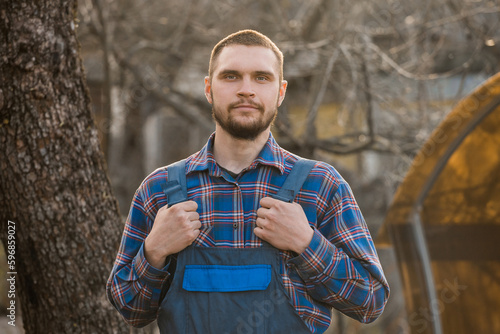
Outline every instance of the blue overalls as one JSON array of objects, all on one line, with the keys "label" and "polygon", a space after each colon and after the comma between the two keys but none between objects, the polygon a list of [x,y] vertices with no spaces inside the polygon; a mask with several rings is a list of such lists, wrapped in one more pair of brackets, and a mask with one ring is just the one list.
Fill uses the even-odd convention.
[{"label": "blue overalls", "polygon": [[[177,254],[177,263],[172,283],[161,304],[158,315],[158,324],[161,334],[192,334],[196,333],[211,334],[310,334],[311,332],[296,311],[286,292],[279,271],[280,251],[263,240],[262,247],[252,248],[225,248],[190,246]],[[312,160],[300,159],[296,163],[279,192],[273,198],[292,202],[314,164]],[[162,187],[171,205],[187,200],[185,173],[185,160],[168,167],[168,182]]]}]

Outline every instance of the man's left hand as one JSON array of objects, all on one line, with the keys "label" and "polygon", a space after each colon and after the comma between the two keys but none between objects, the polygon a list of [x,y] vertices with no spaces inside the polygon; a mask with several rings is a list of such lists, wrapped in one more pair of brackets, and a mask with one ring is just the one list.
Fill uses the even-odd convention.
[{"label": "man's left hand", "polygon": [[268,242],[275,247],[282,250],[289,250],[299,254],[303,253],[310,243],[314,233],[308,222],[307,218],[300,204],[296,203],[289,203],[274,199],[270,197],[266,197],[261,199],[260,203],[261,207],[257,210],[256,228],[253,230],[256,236]]}]

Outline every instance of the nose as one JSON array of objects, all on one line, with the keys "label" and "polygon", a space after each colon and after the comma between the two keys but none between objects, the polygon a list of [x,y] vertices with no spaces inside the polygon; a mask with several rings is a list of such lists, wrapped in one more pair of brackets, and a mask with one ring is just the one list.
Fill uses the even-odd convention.
[{"label": "nose", "polygon": [[246,79],[241,80],[241,84],[237,92],[237,95],[241,97],[253,97],[255,96],[255,92],[252,85],[251,80],[244,78]]}]

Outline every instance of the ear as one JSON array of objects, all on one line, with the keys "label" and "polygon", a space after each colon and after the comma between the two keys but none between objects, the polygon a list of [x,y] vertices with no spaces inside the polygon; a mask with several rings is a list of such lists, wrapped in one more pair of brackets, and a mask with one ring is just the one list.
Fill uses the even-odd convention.
[{"label": "ear", "polygon": [[287,87],[287,83],[288,84],[286,80],[282,80],[280,87],[279,92],[278,106],[280,106],[282,103],[285,97]]},{"label": "ear", "polygon": [[211,87],[211,81],[209,76],[206,76],[204,80],[205,85],[205,89],[204,90],[207,101],[211,104],[212,104]]}]

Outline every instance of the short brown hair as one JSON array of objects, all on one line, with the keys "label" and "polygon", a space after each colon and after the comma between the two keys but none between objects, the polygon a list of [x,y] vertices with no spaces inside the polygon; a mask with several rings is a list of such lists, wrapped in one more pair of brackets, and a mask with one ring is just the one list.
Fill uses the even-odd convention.
[{"label": "short brown hair", "polygon": [[273,41],[261,33],[254,30],[246,29],[248,30],[241,30],[226,37],[216,44],[212,51],[209,66],[209,77],[212,77],[218,57],[222,51],[227,46],[234,45],[257,46],[262,46],[266,48],[271,49],[276,56],[278,61],[280,83],[283,79],[283,54]]}]

